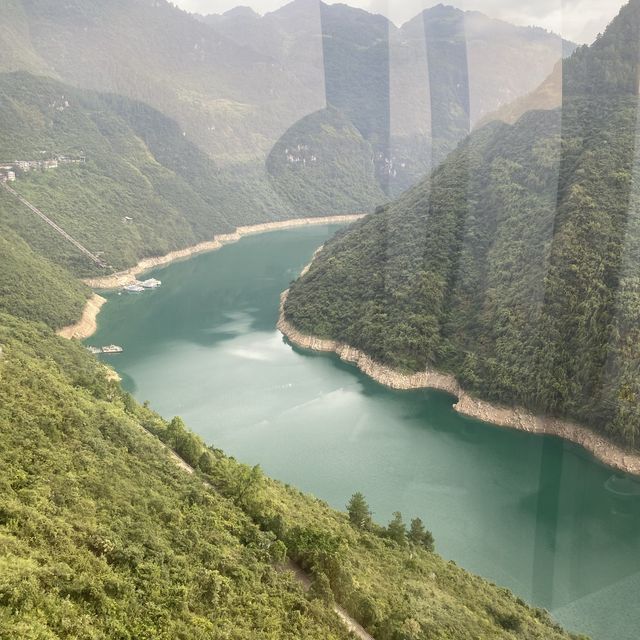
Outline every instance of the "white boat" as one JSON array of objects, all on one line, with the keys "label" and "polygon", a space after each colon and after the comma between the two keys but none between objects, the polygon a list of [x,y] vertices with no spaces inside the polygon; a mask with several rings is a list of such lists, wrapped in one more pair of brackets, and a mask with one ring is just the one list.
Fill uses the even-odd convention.
[{"label": "white boat", "polygon": [[121,353],[125,350],[123,348],[117,345],[108,345],[103,347],[102,347],[101,351],[105,354],[112,354]]},{"label": "white boat", "polygon": [[150,278],[140,283],[140,287],[141,286],[146,289],[154,289],[159,287],[162,283],[161,281],[154,278]]},{"label": "white boat", "polygon": [[123,287],[123,290],[132,293],[139,293],[143,291],[144,291],[144,289],[141,285],[137,284],[130,284],[132,285],[127,285]]},{"label": "white boat", "polygon": [[93,346],[88,346],[87,349],[89,352],[95,355],[102,353],[102,348],[97,347]]}]

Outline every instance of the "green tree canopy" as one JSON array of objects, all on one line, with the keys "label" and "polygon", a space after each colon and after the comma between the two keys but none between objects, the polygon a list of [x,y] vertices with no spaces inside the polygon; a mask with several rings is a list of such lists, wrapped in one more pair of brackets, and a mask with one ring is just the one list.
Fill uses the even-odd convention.
[{"label": "green tree canopy", "polygon": [[362,529],[366,529],[370,527],[372,520],[372,514],[363,494],[360,492],[356,492],[351,497],[347,505],[347,509],[350,522],[357,528]]}]

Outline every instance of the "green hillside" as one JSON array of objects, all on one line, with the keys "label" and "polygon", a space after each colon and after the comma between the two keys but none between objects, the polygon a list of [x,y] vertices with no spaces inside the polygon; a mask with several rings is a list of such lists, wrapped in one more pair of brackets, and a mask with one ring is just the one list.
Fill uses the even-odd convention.
[{"label": "green hillside", "polygon": [[[426,10],[399,29],[384,17],[342,4],[328,4],[298,0],[261,17],[250,9],[241,7],[223,14],[199,18],[229,39],[268,54],[299,77],[316,80],[325,92],[328,105],[341,111],[373,148],[377,182],[386,193],[397,194],[414,185],[468,133],[470,124],[533,90],[552,70],[561,57],[572,52],[575,45],[539,28],[515,26],[472,11],[462,11],[450,6],[439,5]],[[311,176],[310,190],[316,189]]]},{"label": "green hillside", "polygon": [[28,320],[43,322],[56,329],[76,322],[81,314],[90,290],[77,280],[67,271],[34,252],[22,239],[9,229],[2,228],[0,235],[0,313],[9,313]]},{"label": "green hillside", "polygon": [[[11,0],[0,27],[0,44],[7,53],[0,62],[0,71],[23,70],[57,78],[72,86],[112,93],[147,104],[176,122],[179,132],[216,162],[222,171],[220,196],[229,199],[240,185],[243,205],[248,211],[266,199],[273,217],[288,209],[304,216],[325,206],[326,196],[301,211],[298,190],[281,201],[269,189],[270,153],[298,122],[328,106],[338,108],[374,150],[376,183],[369,189],[354,190],[348,199],[362,209],[381,202],[380,191],[397,195],[420,180],[468,131],[470,122],[535,88],[570,45],[539,29],[519,28],[477,14],[441,6],[431,8],[400,29],[381,16],[349,7],[297,0],[263,17],[241,10],[200,20],[165,1],[109,0],[91,4],[80,0]],[[337,163],[332,171],[344,185],[369,159],[368,151],[350,163]],[[315,176],[309,175],[308,191],[316,193]],[[342,203],[331,202],[333,212]]]},{"label": "green hillside", "polygon": [[[63,155],[86,158],[86,163],[62,165],[55,169],[19,173],[14,188],[53,219],[92,251],[101,253],[107,263],[118,269],[135,264],[142,257],[163,254],[232,230],[237,226],[291,215],[290,210],[276,195],[264,177],[244,169],[220,171],[208,156],[185,138],[176,123],[148,106],[120,97],[75,89],[55,81],[22,73],[0,74],[0,151],[3,161],[43,159]],[[96,267],[6,192],[0,194],[0,227],[12,228],[39,253],[81,275],[93,273]]]},{"label": "green hillside", "polygon": [[293,579],[275,570],[273,537],[260,531],[233,502],[205,488],[173,463],[154,439],[143,433],[125,409],[122,392],[106,380],[102,367],[77,344],[63,344],[43,330],[5,316],[0,317],[0,437],[3,474],[0,495],[0,626],[3,636],[18,639],[75,637],[94,638],[318,638],[347,638],[347,634],[325,604],[307,600]]},{"label": "green hillside", "polygon": [[369,211],[386,199],[376,179],[373,148],[341,112],[332,107],[306,117],[291,128],[274,147],[267,160],[267,170],[274,190],[284,199],[288,199],[294,211],[306,212],[315,215],[328,215],[349,212]]},{"label": "green hillside", "polygon": [[[3,470],[0,495],[0,628],[13,639],[73,637],[112,638],[344,638],[348,635],[331,610],[334,596],[379,639],[463,640],[483,637],[499,639],[556,640],[569,637],[541,611],[529,608],[509,593],[467,573],[406,537],[401,529],[387,530],[360,520],[358,526],[317,499],[264,477],[259,469],[244,467],[215,449],[209,449],[177,419],[168,423],[132,400],[81,345],[54,337],[47,328],[0,314],[0,456]],[[286,554],[304,567],[314,579],[308,597],[290,574],[276,569]],[[199,470],[195,477],[180,469],[151,435],[142,431],[142,424]],[[216,487],[207,489],[198,475]]]},{"label": "green hillside", "polygon": [[494,122],[469,137],[423,184],[328,244],[308,274],[292,288],[285,312],[290,320],[304,332],[340,339],[362,349],[381,362],[412,371],[432,366],[454,373],[465,387],[489,400],[522,404],[535,411],[574,418],[634,446],[640,433],[639,269],[640,232],[636,189],[637,165],[635,155],[640,2],[633,0],[591,48],[581,48],[564,65],[564,103],[561,110],[528,112],[512,126]]},{"label": "green hillside", "polygon": [[304,78],[273,62],[272,58],[256,49],[238,44],[164,0],[149,2],[142,0],[106,0],[88,3],[83,0],[69,0],[61,4],[55,0],[21,0],[22,14],[29,31],[32,55],[44,60],[59,78],[75,86],[116,93],[149,104],[180,123],[181,129],[203,150],[223,164],[261,160],[280,134],[298,119],[322,106],[315,81],[308,86]]}]

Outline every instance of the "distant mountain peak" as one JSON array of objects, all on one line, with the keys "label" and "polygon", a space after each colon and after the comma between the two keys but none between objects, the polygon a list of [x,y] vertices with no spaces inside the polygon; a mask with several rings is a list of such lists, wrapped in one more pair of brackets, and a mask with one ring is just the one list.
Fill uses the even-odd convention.
[{"label": "distant mountain peak", "polygon": [[261,16],[249,6],[237,6],[223,13],[224,17],[235,18],[258,18]]},{"label": "distant mountain peak", "polygon": [[318,8],[322,4],[321,0],[293,0],[271,13],[278,14],[296,13],[300,11],[306,11],[310,9]]}]

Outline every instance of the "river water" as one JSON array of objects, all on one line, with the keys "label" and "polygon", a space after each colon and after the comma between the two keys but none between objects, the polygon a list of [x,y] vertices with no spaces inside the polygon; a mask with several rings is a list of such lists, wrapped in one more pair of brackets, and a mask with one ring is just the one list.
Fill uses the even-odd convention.
[{"label": "river water", "polygon": [[323,225],[246,237],[238,243],[153,272],[164,283],[160,289],[137,295],[112,293],[99,318],[99,332],[87,342],[96,345],[115,343],[124,346],[124,354],[103,357],[122,375],[124,386],[167,418],[178,414],[209,443],[250,464],[260,463],[266,473],[318,496],[340,509],[356,489],[365,494],[380,524],[399,509],[407,520],[419,515],[434,533],[438,552],[468,569],[510,589],[532,603],[546,608],[571,631],[586,633],[598,640],[638,640],[640,625],[640,498],[629,496],[639,485],[615,475],[579,448],[556,439],[506,430],[463,417],[452,411],[453,397],[434,391],[395,391],[384,388],[333,356],[303,352],[288,345],[276,330],[279,296],[319,247],[339,227]]}]

